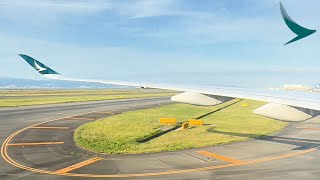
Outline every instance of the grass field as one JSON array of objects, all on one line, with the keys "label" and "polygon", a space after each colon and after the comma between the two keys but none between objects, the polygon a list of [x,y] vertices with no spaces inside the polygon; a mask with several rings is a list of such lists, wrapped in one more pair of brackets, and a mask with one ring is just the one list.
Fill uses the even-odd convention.
[{"label": "grass field", "polygon": [[66,103],[75,102],[96,101],[105,100],[120,99],[137,98],[156,97],[171,96],[177,94],[169,91],[149,90],[141,90],[135,89],[133,90],[61,90],[63,91],[57,90],[18,90],[0,91],[0,107],[12,107],[19,106],[38,105],[45,104]]},{"label": "grass field", "polygon": [[[181,150],[184,149],[196,148],[242,141],[274,133],[285,127],[287,123],[266,118],[252,113],[253,110],[265,104],[266,103],[249,100],[245,100],[229,107],[203,118],[205,126],[192,128],[180,131],[173,131],[145,143],[139,143],[138,140],[154,134],[158,132],[160,127],[159,122],[159,117],[176,117],[180,123],[184,122],[191,118],[195,118],[204,114],[232,103],[233,101],[213,107],[204,107],[182,104],[169,105],[161,107],[135,111],[124,113],[86,124],[78,128],[75,133],[74,138],[78,146],[91,151],[112,154],[136,154],[156,152]],[[241,103],[248,103],[250,107],[242,107]]]}]

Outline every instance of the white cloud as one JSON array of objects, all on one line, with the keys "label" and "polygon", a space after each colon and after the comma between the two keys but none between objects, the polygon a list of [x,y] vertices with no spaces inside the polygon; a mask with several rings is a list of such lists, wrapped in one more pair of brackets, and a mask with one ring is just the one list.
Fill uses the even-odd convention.
[{"label": "white cloud", "polygon": [[140,18],[158,16],[167,15],[175,12],[174,6],[181,0],[145,0],[129,1],[107,0],[83,0],[75,1],[53,0],[4,0],[0,2],[0,13],[10,16],[32,16],[35,14],[40,14],[48,18],[49,15],[57,16],[58,15],[64,15],[66,19],[68,14],[86,14],[99,13],[108,10],[112,9],[114,13],[132,18]]},{"label": "white cloud", "polygon": [[[89,0],[75,1],[50,0],[27,0],[29,1],[21,0],[4,0],[0,2],[0,7],[13,9],[14,8],[20,9],[39,10],[49,13],[57,12],[74,13],[90,13],[99,12],[107,9],[111,6],[110,5],[109,1],[94,0],[90,1]],[[35,13],[31,11],[30,11],[29,13]]]},{"label": "white cloud", "polygon": [[[174,11],[163,11],[162,15],[174,15],[182,17],[175,23],[174,27],[170,26],[163,26],[155,31],[145,28],[140,31],[134,32],[136,36],[152,38],[180,44],[183,43],[188,45],[197,44],[205,45],[208,44],[233,43],[239,43],[255,42],[273,44],[283,44],[296,36],[286,26],[280,14],[278,1],[263,0],[259,1],[253,0],[245,0],[243,3],[247,5],[240,10],[238,9],[230,9],[227,7],[221,7],[212,11],[199,11],[196,9],[192,9],[188,11],[183,11],[183,9],[176,8]],[[316,11],[320,5],[319,1],[311,0],[305,2],[302,6],[300,1],[290,1],[288,0],[283,2],[288,6],[287,8],[292,18],[296,20],[304,26],[311,29],[315,29],[320,26],[315,17],[320,15],[320,11]]]},{"label": "white cloud", "polygon": [[93,0],[92,1],[86,0],[79,1],[45,0],[4,0],[0,2],[0,16],[7,21],[11,21],[20,25],[23,24],[30,26],[30,28],[40,28],[45,27],[54,28],[58,28],[71,18],[69,16],[75,16],[82,17],[102,12],[110,9],[109,1]]},{"label": "white cloud", "polygon": [[136,1],[130,1],[130,3],[118,4],[119,5],[115,8],[120,14],[125,15],[131,18],[142,18],[160,16],[164,16],[168,15],[175,14],[177,10],[175,6],[179,4],[180,0],[140,0]]},{"label": "white cloud", "polygon": [[[173,45],[179,45],[191,46],[228,43],[240,43],[255,42],[281,45],[295,36],[285,25],[281,17],[279,10],[279,5],[273,1],[267,0],[255,1],[257,0],[244,0],[244,4],[253,6],[245,6],[242,12],[235,12],[239,10],[231,9],[227,6],[218,6],[209,10],[200,10],[195,7],[187,7],[186,1],[176,0],[146,0],[128,1],[110,0],[106,1],[98,0],[64,1],[60,0],[56,1],[52,0],[4,0],[0,2],[0,15],[6,15],[7,18],[23,24],[33,25],[37,27],[47,26],[60,30],[59,27],[66,26],[65,22],[72,21],[69,17],[73,15],[81,21],[83,16],[107,11],[113,15],[116,14],[114,19],[103,22],[105,17],[99,17],[95,26],[103,31],[108,31],[110,27],[123,32],[127,32],[127,35],[133,37],[143,37],[156,41]],[[320,24],[316,19],[309,18],[315,14],[307,11],[318,13],[318,11],[314,11],[320,3],[314,0],[307,1],[300,7],[301,1],[283,1],[292,14],[292,18],[297,20],[298,22],[302,21],[304,26],[316,29]],[[169,15],[172,16],[180,16],[174,20],[174,23],[168,24],[163,23],[150,26],[146,23],[136,23],[138,19]],[[247,13],[247,9],[258,12],[255,14]],[[98,26],[104,23],[109,24],[106,27]],[[96,21],[95,17],[89,20]],[[85,21],[84,24],[92,22]],[[314,7],[310,6],[314,3]]]}]

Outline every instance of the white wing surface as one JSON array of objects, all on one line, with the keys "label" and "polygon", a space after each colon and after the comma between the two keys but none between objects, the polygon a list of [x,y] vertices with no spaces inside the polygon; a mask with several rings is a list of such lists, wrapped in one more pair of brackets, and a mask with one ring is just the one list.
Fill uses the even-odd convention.
[{"label": "white wing surface", "polygon": [[[245,99],[249,99],[281,104],[298,107],[310,109],[315,110],[320,110],[320,93],[304,92],[283,91],[279,90],[263,90],[259,89],[239,88],[234,87],[214,86],[201,86],[195,85],[173,84],[157,84],[149,83],[129,82],[117,81],[101,80],[79,79],[65,77],[61,75],[55,71],[49,71],[45,73],[41,72],[41,74],[48,78],[57,80],[61,80],[83,82],[92,82],[106,84],[121,85],[126,86],[145,87],[172,90],[187,92],[191,92],[203,94]],[[31,57],[26,55],[19,55],[27,62],[36,60]]]}]

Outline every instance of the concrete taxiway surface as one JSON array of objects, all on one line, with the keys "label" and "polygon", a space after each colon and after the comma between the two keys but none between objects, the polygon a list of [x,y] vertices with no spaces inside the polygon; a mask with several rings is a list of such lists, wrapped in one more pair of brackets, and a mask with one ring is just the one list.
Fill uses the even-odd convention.
[{"label": "concrete taxiway surface", "polygon": [[[115,114],[135,109],[152,107],[171,103],[169,98],[147,98],[143,99],[119,100],[96,102],[77,103],[58,105],[48,105],[31,107],[5,108],[0,109],[0,141],[2,145],[0,164],[0,179],[73,179],[100,178],[117,179],[121,178],[140,179],[320,179],[319,164],[320,126],[319,119],[315,118],[307,121],[291,123],[284,131],[275,135],[260,139],[239,143],[184,151],[136,155],[105,155],[92,153],[77,148],[72,140],[74,130],[82,124]],[[246,134],[238,134],[231,132],[214,132],[223,134],[239,136],[246,136]]]}]

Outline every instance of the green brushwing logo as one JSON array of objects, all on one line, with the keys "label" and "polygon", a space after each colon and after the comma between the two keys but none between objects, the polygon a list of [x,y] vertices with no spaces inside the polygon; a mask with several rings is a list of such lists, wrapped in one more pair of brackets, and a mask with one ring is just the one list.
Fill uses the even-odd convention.
[{"label": "green brushwing logo", "polygon": [[30,65],[38,72],[43,75],[54,74],[59,75],[59,73],[58,73],[45,65],[31,57],[27,55],[21,54],[18,55],[20,56]]},{"label": "green brushwing logo", "polygon": [[283,6],[281,2],[280,3],[280,10],[283,18],[285,22],[291,31],[295,33],[298,36],[296,37],[285,44],[283,45],[286,45],[304,38],[311,35],[312,34],[316,32],[316,30],[311,30],[303,27],[298,24],[293,20],[291,18],[287,13]]}]

